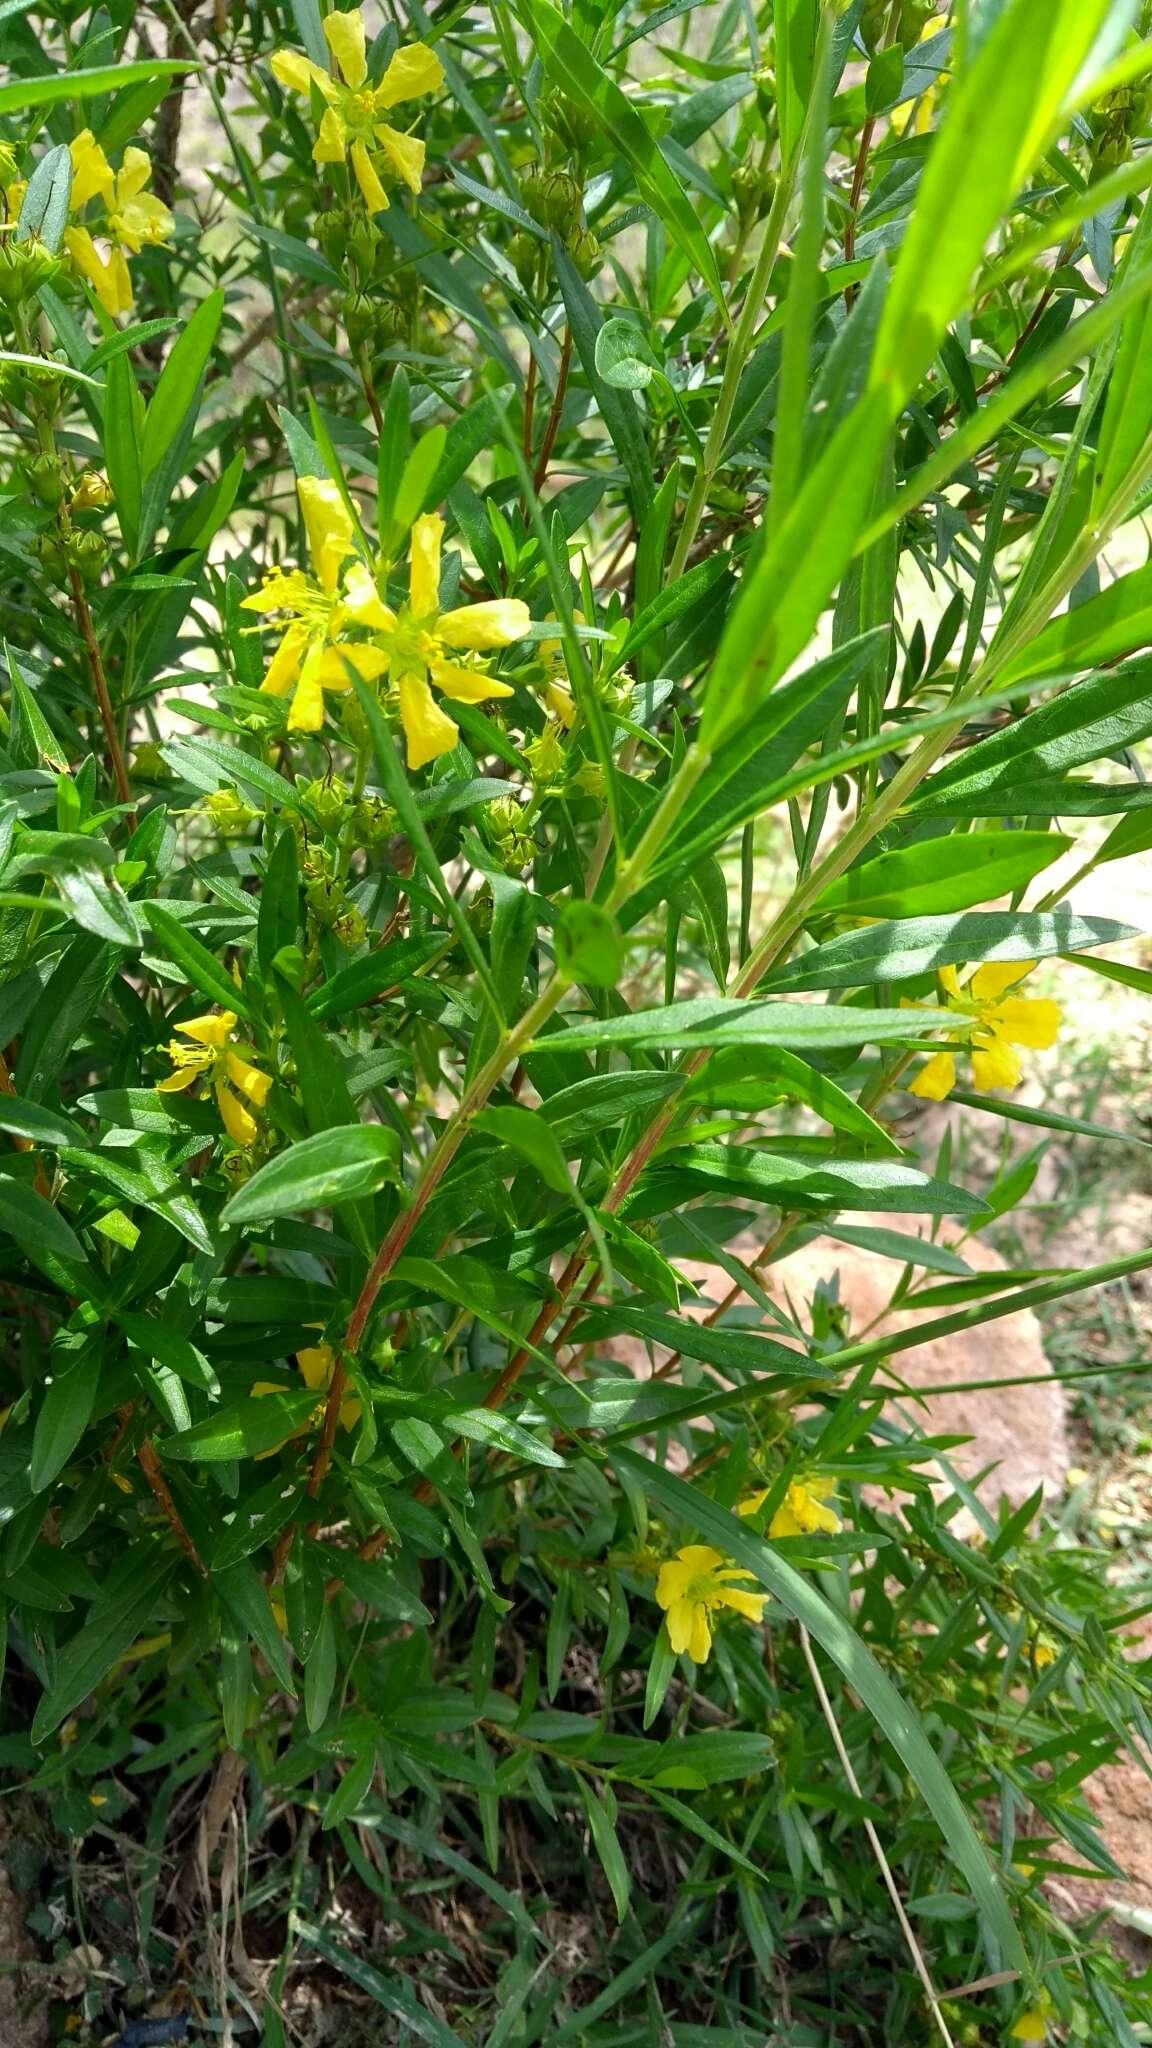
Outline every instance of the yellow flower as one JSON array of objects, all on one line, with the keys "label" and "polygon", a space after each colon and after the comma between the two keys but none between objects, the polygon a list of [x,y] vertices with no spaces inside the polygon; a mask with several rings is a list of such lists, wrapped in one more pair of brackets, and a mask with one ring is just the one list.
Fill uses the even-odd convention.
[{"label": "yellow flower", "polygon": [[170,210],[146,189],[152,168],[147,154],[134,146],[125,150],[120,172],[114,172],[102,148],[87,128],[70,145],[73,175],[70,205],[72,213],[80,213],[94,197],[102,202],[105,218],[97,227],[106,248],[101,251],[87,226],[70,226],[63,235],[64,245],[78,271],[90,284],[104,310],[112,317],[132,311],[132,286],[125,253],[137,254],[144,245],[167,242],[174,227]]},{"label": "yellow flower", "polygon": [[99,470],[88,468],[81,472],[71,496],[70,509],[75,512],[105,508],[113,502],[114,494],[107,478]]},{"label": "yellow flower", "polygon": [[[791,1481],[784,1499],[773,1515],[768,1532],[771,1537],[791,1537],[818,1532],[836,1534],[842,1526],[839,1517],[826,1503],[834,1494],[833,1481],[811,1474],[807,1479]],[[756,1503],[764,1498],[762,1493]]]},{"label": "yellow flower", "polygon": [[[1062,1008],[1052,1000],[1026,998],[1008,993],[1037,965],[1033,961],[1004,964],[989,963],[979,967],[963,988],[954,966],[939,969],[939,979],[945,991],[945,1009],[957,1019],[957,1028],[966,1032],[973,1080],[978,1090],[1015,1087],[1021,1079],[1022,1067],[1015,1046],[1044,1051],[1056,1041],[1062,1019]],[[938,1102],[948,1096],[956,1082],[955,1056],[950,1050],[934,1053],[910,1085],[909,1093]]]},{"label": "yellow flower", "polygon": [[712,1638],[710,1617],[716,1609],[729,1608],[755,1623],[761,1620],[767,1594],[745,1592],[731,1582],[754,1580],[754,1573],[734,1566],[722,1553],[707,1545],[688,1545],[660,1567],[655,1598],[665,1611],[670,1647],[678,1654],[686,1651],[695,1663],[702,1664],[709,1655]]},{"label": "yellow flower", "polygon": [[449,699],[469,703],[513,694],[509,687],[492,679],[481,662],[466,665],[450,657],[457,652],[477,654],[508,646],[524,636],[531,620],[527,607],[521,600],[501,599],[465,606],[448,613],[439,611],[440,559],[445,522],[436,514],[417,518],[411,533],[409,602],[396,615],[383,606],[372,589],[376,609],[369,620],[366,610],[360,613],[375,630],[386,651],[386,665],[397,688],[401,721],[406,737],[408,767],[415,769],[454,747],[459,735],[455,721],[435,702],[430,683]]},{"label": "yellow flower", "polygon": [[158,1092],[178,1092],[190,1089],[201,1079],[207,1079],[214,1088],[221,1119],[229,1136],[241,1147],[250,1147],[258,1135],[257,1123],[244,1102],[262,1110],[272,1083],[271,1077],[251,1065],[229,1041],[238,1021],[236,1014],[228,1010],[208,1014],[177,1025],[176,1030],[194,1042],[187,1046],[173,1038],[165,1048],[175,1071],[157,1084]]},{"label": "yellow flower", "polygon": [[1009,2030],[1009,2039],[1026,2042],[1043,2042],[1047,2036],[1048,2016],[1052,2010],[1052,2000],[1046,1992],[1040,1992],[1034,2004],[1023,2011],[1014,2022]]},{"label": "yellow flower", "polygon": [[1031,1651],[1031,1659],[1035,1670],[1042,1670],[1051,1666],[1056,1660],[1058,1652],[1052,1644],[1041,1639],[1034,1644]]},{"label": "yellow flower", "polygon": [[400,178],[416,195],[420,192],[425,156],[424,142],[389,125],[379,117],[398,104],[438,91],[445,76],[439,58],[420,42],[396,51],[375,88],[367,84],[366,31],[360,9],[327,15],[322,26],[343,83],[301,54],[283,49],[271,58],[272,73],[282,87],[310,97],[314,85],[326,103],[312,157],[319,164],[349,161],[367,206],[373,214],[387,207],[387,196],[381,176]]},{"label": "yellow flower", "polygon": [[[325,1398],[335,1369],[336,1357],[332,1345],[322,1343],[317,1346],[304,1348],[296,1353],[296,1363],[307,1388],[322,1397],[305,1421],[268,1450],[256,1454],[261,1458],[272,1457],[289,1442],[306,1435],[323,1421],[326,1403]],[[340,1426],[349,1430],[360,1419],[362,1403],[353,1396],[342,1400],[339,1415]],[[258,1381],[252,1388],[253,1395],[260,1396],[284,1392],[283,1385]]]},{"label": "yellow flower", "polygon": [[288,729],[315,733],[324,725],[324,691],[346,691],[350,686],[350,666],[365,680],[374,680],[387,668],[387,658],[371,645],[349,642],[344,636],[350,628],[390,626],[394,615],[381,604],[367,568],[353,557],[355,550],[351,517],[336,485],[329,480],[303,476],[297,486],[314,576],[300,570],[272,570],[259,590],[244,600],[241,608],[262,614],[282,610],[293,615],[267,668],[261,690],[280,696],[291,694]]}]

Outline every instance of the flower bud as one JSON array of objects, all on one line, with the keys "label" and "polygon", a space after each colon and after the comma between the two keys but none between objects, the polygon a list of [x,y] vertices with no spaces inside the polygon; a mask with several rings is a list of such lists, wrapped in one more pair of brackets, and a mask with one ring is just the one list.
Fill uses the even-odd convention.
[{"label": "flower bud", "polygon": [[374,335],[376,311],[374,303],[364,292],[357,292],[346,297],[342,306],[342,320],[349,342],[354,349],[370,346]]},{"label": "flower bud", "polygon": [[774,70],[770,65],[760,65],[753,74],[755,89],[757,109],[762,119],[766,121],[775,114],[777,98],[776,81]]},{"label": "flower bud", "polygon": [[579,226],[582,201],[581,187],[570,173],[558,170],[546,171],[537,168],[528,172],[521,184],[521,195],[526,209],[540,225],[563,233]]},{"label": "flower bud", "polygon": [[535,237],[523,231],[518,231],[510,240],[507,253],[521,285],[526,291],[531,290],[535,282],[540,261],[541,245]]},{"label": "flower bud", "polygon": [[938,0],[902,0],[898,37],[901,47],[906,51],[912,49],[920,39],[928,21],[937,10]]},{"label": "flower bud", "polygon": [[56,455],[49,451],[41,451],[29,464],[26,472],[28,485],[32,494],[40,503],[50,507],[58,506],[62,502],[65,486],[60,464]]},{"label": "flower bud", "polygon": [[530,767],[534,785],[538,788],[548,788],[561,780],[564,772],[564,745],[562,728],[550,719],[539,736],[525,745],[523,751]]},{"label": "flower bud", "polygon": [[86,584],[93,584],[98,581],[110,557],[111,550],[108,543],[100,533],[92,530],[83,530],[70,534],[67,544],[68,559]]},{"label": "flower bud", "polygon": [[319,778],[304,784],[300,794],[310,806],[322,828],[326,830],[335,830],[341,824],[348,802],[347,790],[341,781],[331,778]]},{"label": "flower bud", "polygon": [[260,813],[245,802],[234,789],[225,787],[207,795],[202,800],[202,809],[222,838],[241,837]]},{"label": "flower bud", "polygon": [[96,469],[85,469],[81,473],[70,498],[70,510],[74,512],[102,509],[114,502],[114,494],[106,476]]},{"label": "flower bud", "polygon": [[881,45],[887,24],[889,9],[889,0],[863,0],[858,26],[861,39],[869,54],[875,54]]},{"label": "flower bud", "polygon": [[526,825],[527,814],[524,806],[512,797],[503,797],[486,806],[486,817],[492,844],[499,860],[507,872],[518,872],[530,863],[535,851],[534,843]]},{"label": "flower bud", "polygon": [[6,233],[0,245],[0,300],[11,307],[35,298],[43,286],[50,284],[58,278],[62,268],[62,260],[34,235],[18,240],[14,234]]},{"label": "flower bud", "polygon": [[349,223],[346,215],[336,209],[329,209],[317,214],[314,225],[316,237],[324,254],[332,265],[338,268],[342,266],[347,255]]},{"label": "flower bud", "polygon": [[586,226],[579,226],[570,231],[565,242],[566,249],[575,267],[586,282],[597,276],[603,265],[603,256],[599,238]]},{"label": "flower bud", "polygon": [[397,832],[398,823],[395,811],[377,797],[365,797],[356,804],[351,815],[351,832],[354,844],[366,850],[385,846]]},{"label": "flower bud", "polygon": [[598,138],[598,125],[594,117],[587,113],[562,91],[555,89],[547,92],[541,97],[540,110],[545,126],[574,154],[578,155],[589,148]]},{"label": "flower bud", "polygon": [[360,910],[355,905],[348,905],[337,918],[332,928],[334,935],[340,944],[350,949],[363,943],[367,934],[366,922]]}]

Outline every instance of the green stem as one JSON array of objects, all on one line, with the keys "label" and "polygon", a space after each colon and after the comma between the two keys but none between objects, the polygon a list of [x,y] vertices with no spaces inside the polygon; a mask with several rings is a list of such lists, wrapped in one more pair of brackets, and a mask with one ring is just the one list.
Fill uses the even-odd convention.
[{"label": "green stem", "polygon": [[762,242],[736,328],[729,344],[716,408],[699,467],[691,488],[669,574],[670,582],[681,576],[697,534],[713,479],[721,467],[740,380],[751,349],[768,284],[778,256],[783,226],[794,189],[798,159],[794,154],[792,163],[781,171]]}]

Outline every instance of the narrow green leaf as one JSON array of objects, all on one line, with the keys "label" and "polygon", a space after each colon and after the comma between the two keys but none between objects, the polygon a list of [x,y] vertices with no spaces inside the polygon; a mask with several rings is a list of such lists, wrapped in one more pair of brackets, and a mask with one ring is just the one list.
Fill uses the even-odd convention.
[{"label": "narrow green leaf", "polygon": [[264,1221],[306,1209],[331,1207],[334,1203],[374,1192],[396,1176],[399,1158],[399,1139],[392,1129],[372,1124],[356,1124],[317,1132],[267,1161],[226,1204],[221,1220],[228,1225]]}]

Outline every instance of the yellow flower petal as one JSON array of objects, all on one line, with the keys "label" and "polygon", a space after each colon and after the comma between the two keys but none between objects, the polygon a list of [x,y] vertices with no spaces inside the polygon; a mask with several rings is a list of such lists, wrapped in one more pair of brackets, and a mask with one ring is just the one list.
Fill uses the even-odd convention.
[{"label": "yellow flower petal", "polygon": [[1052,1000],[1008,996],[989,1013],[989,1023],[995,1034],[1015,1045],[1037,1050],[1046,1050],[1055,1043],[1062,1023],[1061,1006]]},{"label": "yellow flower petal", "polygon": [[416,618],[425,618],[438,610],[441,569],[441,556],[444,522],[436,513],[417,518],[412,527],[410,546],[410,608]]},{"label": "yellow flower petal", "polygon": [[182,1092],[194,1086],[200,1077],[201,1070],[195,1066],[178,1069],[155,1084],[158,1092]]},{"label": "yellow flower petal", "polygon": [[297,489],[311,557],[322,589],[329,596],[336,590],[342,563],[354,550],[352,521],[337,485],[328,478],[304,477],[299,479]]},{"label": "yellow flower petal", "polygon": [[1022,1076],[1022,1067],[1018,1056],[1007,1042],[990,1032],[987,1036],[973,1040],[971,1057],[973,1077],[976,1088],[981,1092],[991,1089],[1011,1089],[1017,1086]]},{"label": "yellow flower petal", "polygon": [[335,89],[333,81],[322,68],[300,53],[290,50],[282,50],[273,54],[270,61],[271,74],[283,88],[308,96],[314,82],[327,97]]},{"label": "yellow flower petal", "polygon": [[938,979],[949,997],[956,999],[961,998],[962,992],[957,968],[953,965],[943,966],[938,971]]},{"label": "yellow flower petal", "polygon": [[390,168],[416,196],[421,190],[426,151],[424,142],[420,138],[405,134],[386,124],[377,124],[374,129],[377,140]]},{"label": "yellow flower petal", "polygon": [[769,1488],[761,1488],[742,1498],[737,1505],[737,1513],[743,1517],[750,1516],[756,1513],[762,1505],[767,1496]]},{"label": "yellow flower petal", "polygon": [[386,209],[388,204],[387,194],[378,174],[367,146],[359,139],[352,143],[349,155],[355,176],[369,213],[375,214]]},{"label": "yellow flower petal", "polygon": [[972,977],[968,992],[973,999],[979,1003],[995,1001],[1033,971],[1037,963],[1033,960],[1020,962],[998,963],[994,962],[986,963],[977,968]]},{"label": "yellow flower petal", "polygon": [[768,1532],[771,1538],[799,1536],[805,1533],[801,1524],[786,1501],[773,1513]]},{"label": "yellow flower petal", "polygon": [[262,1072],[245,1060],[236,1051],[228,1049],[225,1056],[225,1070],[229,1082],[257,1108],[263,1108],[272,1085],[272,1077]]},{"label": "yellow flower petal", "polygon": [[273,571],[266,575],[260,587],[241,601],[240,608],[262,614],[280,610],[303,610],[307,602],[310,589],[309,580],[298,570]]},{"label": "yellow flower petal", "polygon": [[323,29],[325,38],[347,86],[355,91],[362,85],[367,75],[365,54],[366,38],[363,15],[358,9],[348,12],[331,14],[323,20]]},{"label": "yellow flower petal", "polygon": [[152,245],[167,242],[174,231],[174,219],[168,208],[155,195],[145,194],[119,210],[110,222],[120,243],[135,253],[146,244]]},{"label": "yellow flower petal", "polygon": [[695,1616],[695,1604],[685,1599],[677,1599],[668,1606],[666,1614],[666,1624],[671,1647],[678,1655],[687,1650],[692,1639]]},{"label": "yellow flower petal", "polygon": [[380,597],[375,580],[365,564],[357,561],[346,571],[342,592],[342,602],[357,624],[369,629],[386,632],[395,632],[396,616]]},{"label": "yellow flower petal", "polygon": [[88,230],[82,227],[74,227],[66,230],[63,237],[63,244],[76,269],[91,287],[104,310],[114,319],[121,310],[120,282],[109,261],[100,254]]},{"label": "yellow flower petal", "polygon": [[758,1623],[762,1620],[767,1594],[752,1594],[733,1588],[723,1588],[718,1597],[723,1605],[754,1623]]},{"label": "yellow flower petal", "polygon": [[472,669],[434,657],[429,664],[432,681],[448,697],[462,702],[479,703],[493,697],[508,697],[515,694],[512,688],[490,676],[483,670]]},{"label": "yellow flower petal", "polygon": [[425,44],[417,43],[395,51],[373,96],[377,106],[388,107],[438,91],[443,82],[445,73],[439,58]]},{"label": "yellow flower petal", "polygon": [[125,150],[120,171],[115,180],[115,203],[118,210],[126,206],[142,192],[148,184],[151,176],[151,162],[146,152],[133,145]]},{"label": "yellow flower petal", "polygon": [[72,168],[72,183],[70,197],[70,209],[74,212],[80,211],[92,197],[99,195],[107,200],[112,196],[115,184],[114,173],[102,148],[96,143],[91,129],[85,129],[68,145]]},{"label": "yellow flower petal", "polygon": [[297,1364],[307,1386],[311,1390],[326,1389],[331,1381],[335,1361],[332,1347],[326,1344],[299,1350],[296,1355]]},{"label": "yellow flower petal", "polygon": [[955,1058],[950,1052],[942,1051],[932,1056],[908,1086],[908,1092],[921,1098],[936,1101],[944,1100],[950,1093],[955,1084],[956,1076]]},{"label": "yellow flower petal", "polygon": [[449,647],[471,651],[483,651],[506,647],[521,639],[532,621],[528,608],[521,600],[499,599],[461,608],[442,616],[437,629],[439,638]]},{"label": "yellow flower petal", "polygon": [[305,660],[293,694],[287,721],[289,730],[316,732],[322,728],[324,720],[324,694],[320,668],[324,652],[323,646],[313,645]]},{"label": "yellow flower petal", "polygon": [[215,1091],[219,1112],[226,1131],[236,1144],[246,1149],[252,1145],[258,1135],[258,1128],[252,1116],[230,1089],[218,1082]]},{"label": "yellow flower petal", "polygon": [[696,1664],[704,1664],[710,1653],[712,1637],[707,1607],[702,1603],[695,1603],[692,1608],[692,1624],[690,1640],[687,1647],[689,1655]]},{"label": "yellow flower petal", "polygon": [[292,686],[298,673],[309,638],[307,628],[295,622],[284,633],[268,665],[261,687],[261,692],[279,695],[285,695]]},{"label": "yellow flower petal", "polygon": [[324,112],[313,151],[313,161],[319,164],[344,162],[347,151],[347,128],[341,114],[330,105]]},{"label": "yellow flower petal", "polygon": [[407,765],[414,770],[454,747],[459,735],[458,725],[435,703],[426,675],[411,673],[397,679],[401,720],[407,741]]},{"label": "yellow flower petal", "polygon": [[340,642],[329,648],[323,658],[321,666],[321,681],[325,689],[347,690],[351,685],[351,670],[367,681],[375,681],[388,668],[388,656],[385,651],[367,644]]},{"label": "yellow flower petal", "polygon": [[1027,2042],[1043,2042],[1047,2034],[1047,2021],[1046,2014],[1050,2007],[1043,2008],[1038,2005],[1021,2013],[1009,2030],[1009,2039]]},{"label": "yellow flower petal", "polygon": [[238,1020],[236,1013],[225,1010],[217,1013],[209,1013],[176,1025],[176,1030],[200,1044],[217,1049],[223,1048]]}]

